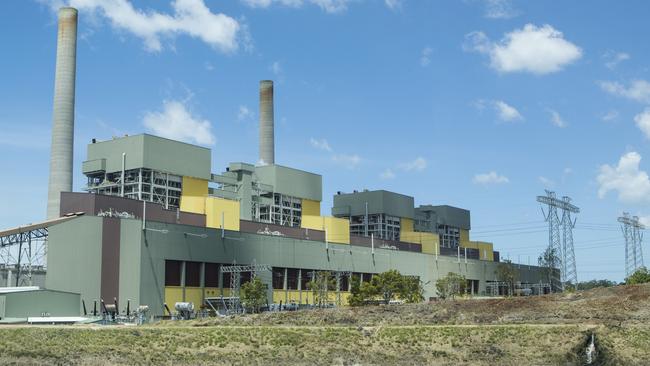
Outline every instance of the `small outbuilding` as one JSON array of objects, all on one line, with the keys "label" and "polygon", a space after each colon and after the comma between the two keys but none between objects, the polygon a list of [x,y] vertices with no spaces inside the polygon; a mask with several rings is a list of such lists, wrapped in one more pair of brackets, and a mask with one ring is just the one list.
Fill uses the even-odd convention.
[{"label": "small outbuilding", "polygon": [[33,317],[80,317],[80,294],[68,292],[45,289],[40,289],[37,287],[6,287],[0,289],[0,323],[16,323],[27,322],[27,319]]}]

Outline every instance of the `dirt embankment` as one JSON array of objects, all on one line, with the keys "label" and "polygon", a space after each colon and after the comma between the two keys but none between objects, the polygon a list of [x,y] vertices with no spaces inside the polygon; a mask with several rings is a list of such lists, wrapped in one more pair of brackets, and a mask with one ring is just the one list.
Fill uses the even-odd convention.
[{"label": "dirt embankment", "polygon": [[426,304],[375,306],[259,314],[225,318],[218,318],[194,321],[189,324],[197,326],[222,325],[278,325],[301,326],[327,325],[332,326],[426,325],[450,324],[569,324],[619,326],[639,324],[650,324],[650,284],[601,288],[574,293],[529,297],[522,297],[491,299],[464,299],[452,301],[440,301]]},{"label": "dirt embankment", "polygon": [[591,335],[595,334],[597,354],[595,365],[648,365],[650,358],[650,288],[650,284],[591,290],[577,293],[522,298],[445,301],[429,304],[378,306],[260,314],[182,322],[163,322],[136,328],[119,326],[0,327],[0,364],[145,365],[258,365],[281,364],[304,365],[410,365],[430,364],[443,365],[584,365]]}]

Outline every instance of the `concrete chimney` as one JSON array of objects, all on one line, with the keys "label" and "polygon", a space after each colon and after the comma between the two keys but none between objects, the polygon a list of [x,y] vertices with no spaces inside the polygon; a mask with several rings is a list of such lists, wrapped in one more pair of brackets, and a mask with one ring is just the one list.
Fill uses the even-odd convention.
[{"label": "concrete chimney", "polygon": [[76,62],[77,22],[78,13],[76,9],[68,7],[64,7],[59,10],[56,65],[54,95],[51,151],[47,214],[48,219],[60,217],[60,193],[72,191],[74,122],[75,86]]},{"label": "concrete chimney", "polygon": [[260,83],[260,99],[259,114],[260,124],[259,122],[260,138],[259,150],[260,158],[260,164],[267,165],[275,164],[274,157],[274,113],[273,90],[273,81],[269,80],[262,80]]}]

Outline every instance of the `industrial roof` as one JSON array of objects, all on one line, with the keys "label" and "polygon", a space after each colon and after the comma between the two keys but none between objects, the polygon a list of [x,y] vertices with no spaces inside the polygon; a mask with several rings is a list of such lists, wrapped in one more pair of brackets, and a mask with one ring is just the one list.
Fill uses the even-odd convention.
[{"label": "industrial roof", "polygon": [[43,221],[38,223],[32,224],[31,223],[26,225],[0,231],[0,237],[5,237],[18,234],[40,229],[44,229],[51,226],[64,222],[76,217],[80,216],[84,214],[83,212],[77,212],[79,213],[69,214],[65,216],[54,219]]}]

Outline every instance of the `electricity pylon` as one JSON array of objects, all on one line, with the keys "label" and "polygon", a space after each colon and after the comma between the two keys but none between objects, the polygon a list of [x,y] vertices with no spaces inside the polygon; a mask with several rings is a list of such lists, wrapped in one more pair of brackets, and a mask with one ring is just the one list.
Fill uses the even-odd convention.
[{"label": "electricity pylon", "polygon": [[627,277],[634,273],[639,268],[644,266],[642,250],[642,244],[643,234],[640,232],[646,227],[639,222],[639,218],[636,216],[631,216],[625,211],[622,216],[618,218],[618,222],[620,222],[625,241],[625,253],[626,277]]},{"label": "electricity pylon", "polygon": [[[580,212],[578,207],[570,203],[571,199],[566,195],[560,200],[553,191],[546,190],[546,196],[538,196],[537,201],[548,206],[546,214],[542,207],[542,211],[545,219],[549,224],[549,249],[559,257],[560,284],[559,289],[563,291],[566,284],[571,283],[575,286],[577,283],[577,273],[572,231],[575,225],[575,219],[572,221],[571,214]],[[562,209],[562,220],[560,221],[558,214],[558,209]],[[559,234],[562,229],[562,235]]]}]

